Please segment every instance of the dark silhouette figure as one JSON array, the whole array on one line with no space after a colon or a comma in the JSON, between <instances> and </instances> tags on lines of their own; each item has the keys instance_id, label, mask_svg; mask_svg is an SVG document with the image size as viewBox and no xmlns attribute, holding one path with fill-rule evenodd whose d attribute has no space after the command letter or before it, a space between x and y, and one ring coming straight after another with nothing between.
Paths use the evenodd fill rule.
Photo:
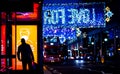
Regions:
<instances>
[{"instance_id":1,"label":"dark silhouette figure","mask_svg":"<svg viewBox=\"0 0 120 74\"><path fill-rule=\"evenodd\" d=\"M32 63L34 60L34 58L30 45L26 43L24 38L22 38L21 41L22 44L18 47L18 53L17 51L18 60L22 61L22 64L23 70L27 70L27 63L28 65L29 70L32 70Z\"/></svg>"}]
</instances>

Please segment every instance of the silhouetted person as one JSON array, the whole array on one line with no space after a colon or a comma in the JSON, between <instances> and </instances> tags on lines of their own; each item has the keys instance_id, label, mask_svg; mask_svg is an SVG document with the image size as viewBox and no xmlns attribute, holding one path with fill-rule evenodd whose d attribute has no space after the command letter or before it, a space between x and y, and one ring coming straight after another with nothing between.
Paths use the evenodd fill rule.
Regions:
<instances>
[{"instance_id":1,"label":"silhouetted person","mask_svg":"<svg viewBox=\"0 0 120 74\"><path fill-rule=\"evenodd\" d=\"M18 53L17 51L18 60L22 61L22 64L23 70L27 70L27 63L28 65L29 70L32 70L32 63L34 60L34 58L30 45L26 43L24 38L22 38L21 41L22 44L18 47Z\"/></svg>"}]
</instances>

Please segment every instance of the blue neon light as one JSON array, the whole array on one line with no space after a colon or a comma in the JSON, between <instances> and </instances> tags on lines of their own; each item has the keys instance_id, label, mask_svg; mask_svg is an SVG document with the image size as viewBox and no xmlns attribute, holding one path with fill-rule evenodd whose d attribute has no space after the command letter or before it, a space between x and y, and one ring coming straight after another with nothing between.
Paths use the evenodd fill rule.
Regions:
<instances>
[{"instance_id":1,"label":"blue neon light","mask_svg":"<svg viewBox=\"0 0 120 74\"><path fill-rule=\"evenodd\" d=\"M104 3L81 3L83 4L67 5L61 5L63 4L59 5L61 4L55 5L56 4L44 5L43 8L43 27L48 28L50 27L55 28L70 28L74 27L87 28L94 28L105 27L104 11Z\"/></svg>"},{"instance_id":2,"label":"blue neon light","mask_svg":"<svg viewBox=\"0 0 120 74\"><path fill-rule=\"evenodd\" d=\"M65 39L75 39L77 38L76 33L76 28L96 28L105 27L105 20L104 9L105 4L103 3L73 3L69 4L47 4L43 5L42 12L43 18L42 16L43 22L42 20L43 24L43 35L44 37L51 36L59 36L57 37L61 38L61 42L65 41Z\"/></svg>"}]
</instances>

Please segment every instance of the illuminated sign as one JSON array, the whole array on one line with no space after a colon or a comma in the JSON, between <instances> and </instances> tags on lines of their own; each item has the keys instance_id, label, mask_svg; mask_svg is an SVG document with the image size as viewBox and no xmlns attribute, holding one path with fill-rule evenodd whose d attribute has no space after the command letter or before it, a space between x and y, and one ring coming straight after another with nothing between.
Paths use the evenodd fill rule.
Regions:
<instances>
[{"instance_id":1,"label":"illuminated sign","mask_svg":"<svg viewBox=\"0 0 120 74\"><path fill-rule=\"evenodd\" d=\"M6 55L6 25L2 25L1 28L1 55Z\"/></svg>"},{"instance_id":2,"label":"illuminated sign","mask_svg":"<svg viewBox=\"0 0 120 74\"><path fill-rule=\"evenodd\" d=\"M21 38L25 38L26 42L26 43L30 44L34 57L35 62L37 63L37 26L35 25L16 25L16 28L15 25L12 25L12 53L13 55L18 53L15 52L19 51L17 49L18 47L21 43ZM16 56L16 62L13 58L12 62L12 66L14 70L15 68L15 63L16 65L16 70L21 70L22 69L22 65L21 60L20 62Z\"/></svg>"},{"instance_id":3,"label":"illuminated sign","mask_svg":"<svg viewBox=\"0 0 120 74\"><path fill-rule=\"evenodd\" d=\"M6 25L2 25L1 28L1 55L6 55ZM6 59L4 58L2 59L1 60L1 67L6 67Z\"/></svg>"},{"instance_id":4,"label":"illuminated sign","mask_svg":"<svg viewBox=\"0 0 120 74\"><path fill-rule=\"evenodd\" d=\"M77 3L73 4L69 5L71 4L66 5L68 4L52 4L44 5L42 11L43 9L43 28L52 28L50 27L55 28L70 28L74 27L87 28L94 28L105 27L104 11L104 3L80 3L82 4L78 3L78 4Z\"/></svg>"},{"instance_id":5,"label":"illuminated sign","mask_svg":"<svg viewBox=\"0 0 120 74\"><path fill-rule=\"evenodd\" d=\"M13 13L12 17L13 15L13 18L16 18L18 22L19 21L29 21L38 20L38 10L39 4L35 3L33 5L33 12L16 12L16 16L15 17Z\"/></svg>"}]
</instances>

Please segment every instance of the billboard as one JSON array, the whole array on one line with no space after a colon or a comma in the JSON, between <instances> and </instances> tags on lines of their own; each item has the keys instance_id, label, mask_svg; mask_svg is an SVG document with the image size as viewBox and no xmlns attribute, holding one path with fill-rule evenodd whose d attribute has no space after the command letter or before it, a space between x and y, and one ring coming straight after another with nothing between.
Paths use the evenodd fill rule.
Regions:
<instances>
[{"instance_id":1,"label":"billboard","mask_svg":"<svg viewBox=\"0 0 120 74\"><path fill-rule=\"evenodd\" d=\"M96 28L105 27L105 20L104 13L105 3L103 2L99 3L72 3L68 4L70 3L66 4L49 4L43 5L43 9L42 7L43 13L42 12L43 18L43 28L55 28L53 29L58 28L71 28L75 27L86 28Z\"/></svg>"},{"instance_id":2,"label":"billboard","mask_svg":"<svg viewBox=\"0 0 120 74\"><path fill-rule=\"evenodd\" d=\"M34 56L34 60L37 64L37 25L12 25L12 55L16 55L18 50L17 47L18 49L18 47L21 43L21 38L23 38L27 41L25 42L31 45L30 46L32 50ZM13 69L20 70L22 70L22 65L21 60L20 62L16 56L16 59L12 59L12 65Z\"/></svg>"}]
</instances>

